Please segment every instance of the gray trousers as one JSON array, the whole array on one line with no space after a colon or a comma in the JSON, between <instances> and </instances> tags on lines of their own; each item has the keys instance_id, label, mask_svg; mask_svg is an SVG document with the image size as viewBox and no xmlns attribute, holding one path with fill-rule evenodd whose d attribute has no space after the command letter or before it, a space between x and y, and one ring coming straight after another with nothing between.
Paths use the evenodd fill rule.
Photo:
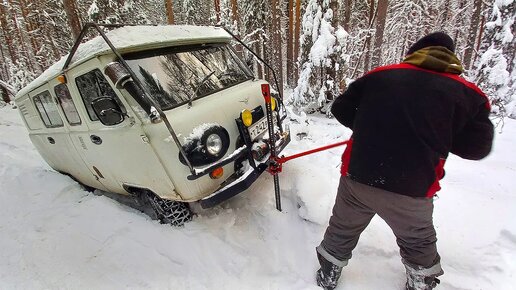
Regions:
<instances>
[{"instance_id":1,"label":"gray trousers","mask_svg":"<svg viewBox=\"0 0 516 290\"><path fill-rule=\"evenodd\" d=\"M352 255L352 250L356 247L360 235L376 213L390 226L396 237L403 263L407 266L418 269L434 269L438 272L442 272L439 261L440 261L436 246L437 240L432 218L433 210L433 200L426 198L415 198L397 194L359 183L343 176L340 180L336 200L331 218L323 240L317 250L323 257L337 265L344 266Z\"/></svg>"}]
</instances>

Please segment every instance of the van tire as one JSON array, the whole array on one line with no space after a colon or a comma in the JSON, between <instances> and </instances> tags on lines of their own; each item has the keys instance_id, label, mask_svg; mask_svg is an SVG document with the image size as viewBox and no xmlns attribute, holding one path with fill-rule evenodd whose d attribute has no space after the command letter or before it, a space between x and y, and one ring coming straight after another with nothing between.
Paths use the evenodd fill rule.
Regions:
<instances>
[{"instance_id":1,"label":"van tire","mask_svg":"<svg viewBox=\"0 0 516 290\"><path fill-rule=\"evenodd\" d=\"M192 213L187 203L163 199L158 196L150 191L144 191L143 196L150 205L154 211L159 221L164 224L169 224L175 226L183 226L187 222L192 221Z\"/></svg>"}]
</instances>

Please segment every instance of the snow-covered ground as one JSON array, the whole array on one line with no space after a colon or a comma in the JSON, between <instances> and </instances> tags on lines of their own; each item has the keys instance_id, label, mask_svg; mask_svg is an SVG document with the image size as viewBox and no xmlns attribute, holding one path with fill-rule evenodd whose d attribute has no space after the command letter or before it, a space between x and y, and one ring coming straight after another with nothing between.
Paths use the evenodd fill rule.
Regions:
<instances>
[{"instance_id":1,"label":"snow-covered ground","mask_svg":"<svg viewBox=\"0 0 516 290\"><path fill-rule=\"evenodd\" d=\"M284 212L275 211L272 177L264 175L249 190L218 207L201 213L182 229L162 225L143 214L108 198L83 191L77 183L49 168L32 146L16 110L8 106L0 109L0 289L301 289L315 289L314 273L318 266L314 248L320 241L329 218L339 176L341 147L287 163L281 176ZM439 289L516 289L516 120L507 120L502 134L497 134L493 154L479 163L451 157L447 163L447 174L435 208L435 222L439 240L438 244L445 272ZM393 234L381 219L375 218L363 235L349 265L345 269L338 289L402 289L405 277ZM294 137L285 154L332 143L346 138L351 133L333 120L311 116L299 119L290 126Z\"/></svg>"}]
</instances>

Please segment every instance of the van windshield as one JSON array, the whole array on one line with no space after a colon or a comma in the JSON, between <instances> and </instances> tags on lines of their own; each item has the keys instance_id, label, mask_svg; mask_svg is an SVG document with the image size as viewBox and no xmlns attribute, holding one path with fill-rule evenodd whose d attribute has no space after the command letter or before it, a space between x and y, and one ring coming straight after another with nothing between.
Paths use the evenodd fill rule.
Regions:
<instances>
[{"instance_id":1,"label":"van windshield","mask_svg":"<svg viewBox=\"0 0 516 290\"><path fill-rule=\"evenodd\" d=\"M133 54L123 56L129 65L154 99L160 104L162 109L166 110L188 102L190 98L194 99L205 96L237 84L252 78L250 73L231 49L226 45L209 45L211 46L181 47L162 49Z\"/></svg>"}]
</instances>

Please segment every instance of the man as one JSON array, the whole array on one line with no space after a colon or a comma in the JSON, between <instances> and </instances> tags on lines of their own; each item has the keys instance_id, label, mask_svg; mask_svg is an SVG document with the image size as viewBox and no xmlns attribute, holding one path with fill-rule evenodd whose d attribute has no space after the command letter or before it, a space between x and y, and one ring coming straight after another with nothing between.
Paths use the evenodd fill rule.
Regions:
<instances>
[{"instance_id":1,"label":"man","mask_svg":"<svg viewBox=\"0 0 516 290\"><path fill-rule=\"evenodd\" d=\"M466 159L479 160L488 155L491 150L493 135L493 125L489 119L490 107L488 100L479 88L459 77L463 70L460 62L454 54L454 41L442 31L427 35L413 44L402 63L375 69L351 84L345 93L335 100L331 111L339 122L353 130L352 143L348 145L343 155L342 174L332 215L323 240L316 250L321 267L317 272L317 284L325 289L335 289L343 267L347 264L362 232L376 213L385 220L395 234L407 276L406 290L425 290L434 288L439 282L437 277L443 274L436 246L436 233L432 221L433 197L440 188L439 181L444 175L444 162L450 152Z\"/></svg>"}]
</instances>

